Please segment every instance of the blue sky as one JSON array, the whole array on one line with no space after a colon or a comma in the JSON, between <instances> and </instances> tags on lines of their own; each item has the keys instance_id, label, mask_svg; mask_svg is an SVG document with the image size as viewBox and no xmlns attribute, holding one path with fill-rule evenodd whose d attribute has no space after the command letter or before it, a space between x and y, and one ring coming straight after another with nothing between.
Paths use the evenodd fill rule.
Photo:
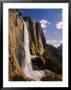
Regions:
<instances>
[{"instance_id":1,"label":"blue sky","mask_svg":"<svg viewBox=\"0 0 71 90\"><path fill-rule=\"evenodd\" d=\"M33 19L33 20L38 21L40 22L43 29L43 32L46 39L46 42L55 46L55 47L59 46L62 42L62 25L63 27L62 20L62 9L22 9L22 11L21 11L23 15L24 16L28 16Z\"/></svg>"}]
</instances>

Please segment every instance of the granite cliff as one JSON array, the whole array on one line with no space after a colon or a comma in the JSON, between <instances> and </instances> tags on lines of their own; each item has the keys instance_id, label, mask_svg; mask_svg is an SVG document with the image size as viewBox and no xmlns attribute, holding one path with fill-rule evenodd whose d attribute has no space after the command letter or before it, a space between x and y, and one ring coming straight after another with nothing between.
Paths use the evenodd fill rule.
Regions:
<instances>
[{"instance_id":1,"label":"granite cliff","mask_svg":"<svg viewBox=\"0 0 71 90\"><path fill-rule=\"evenodd\" d=\"M50 74L48 75L47 74L46 78L41 79L42 80L48 80L47 78L48 77L47 76L50 76L51 79L49 79L50 80L61 80L61 76L60 76L62 73L62 64L59 59L62 59L60 58L53 53L51 49L47 46L45 37L44 36L41 26L42 25L38 22L33 20L29 17L28 16L26 17L21 15L21 14L18 10L12 9L10 9L9 12L9 80L29 80L31 79L26 77L24 72L22 70L22 62L24 59L25 54L24 53L24 31L23 20L25 21L27 26L29 37L29 48L31 56L31 62L33 69L33 70L37 71L35 70L44 70L46 72L45 70L48 69ZM52 77L53 74L53 79Z\"/></svg>"}]
</instances>

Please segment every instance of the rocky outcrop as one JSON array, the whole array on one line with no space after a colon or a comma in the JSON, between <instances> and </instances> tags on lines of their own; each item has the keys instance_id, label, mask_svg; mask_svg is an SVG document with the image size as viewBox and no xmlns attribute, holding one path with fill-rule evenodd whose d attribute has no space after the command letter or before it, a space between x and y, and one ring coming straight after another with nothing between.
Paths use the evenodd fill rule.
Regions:
<instances>
[{"instance_id":1,"label":"rocky outcrop","mask_svg":"<svg viewBox=\"0 0 71 90\"><path fill-rule=\"evenodd\" d=\"M28 30L30 38L30 49L31 55L37 55L42 56L45 51L44 50L46 41L45 40L45 36L44 38L43 32L41 26L39 22L36 22L31 19L29 18L31 17L24 17L23 19L27 22Z\"/></svg>"},{"instance_id":2,"label":"rocky outcrop","mask_svg":"<svg viewBox=\"0 0 71 90\"><path fill-rule=\"evenodd\" d=\"M23 19L27 22L28 30L30 37L30 49L31 55L35 55L40 56L38 57L42 59L40 60L42 60L45 67L46 68L47 68L53 71L58 73L62 73L62 66L59 60L57 59L61 59L57 57L52 51L49 47L47 47L46 41L42 30L41 25L39 22L36 22L31 19L29 18L31 17L24 17Z\"/></svg>"},{"instance_id":3,"label":"rocky outcrop","mask_svg":"<svg viewBox=\"0 0 71 90\"><path fill-rule=\"evenodd\" d=\"M21 16L19 16L18 12L15 10L9 10L9 79L12 80L12 79L15 75L19 76L23 76L21 77L26 78L24 74L21 69L19 62L20 60L17 55L17 52L19 48L20 39L20 35L22 32L22 27L23 23L22 25L23 20Z\"/></svg>"},{"instance_id":4,"label":"rocky outcrop","mask_svg":"<svg viewBox=\"0 0 71 90\"><path fill-rule=\"evenodd\" d=\"M24 34L23 29L24 29L23 26L23 19L27 24L27 26L29 35L30 45L29 43L30 49L31 57L33 69L37 70L36 69L40 70L43 69L48 69L56 73L61 73L62 71L62 65L59 61L57 57L53 54L51 50L47 47L45 38L41 27L40 23L33 20L29 17L22 17L21 13L17 12L19 11L17 10L12 9L14 10L9 10L9 80L20 80L20 79L24 80L28 80L24 73L22 71L22 60L24 60L24 36L23 32ZM35 56L37 56L36 58L32 58ZM17 77L16 79L14 78Z\"/></svg>"}]
</instances>

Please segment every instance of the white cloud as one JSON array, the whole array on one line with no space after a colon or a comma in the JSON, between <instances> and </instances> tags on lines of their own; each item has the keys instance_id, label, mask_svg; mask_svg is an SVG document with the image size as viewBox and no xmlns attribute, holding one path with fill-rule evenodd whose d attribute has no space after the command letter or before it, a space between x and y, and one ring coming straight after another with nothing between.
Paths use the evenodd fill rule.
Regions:
<instances>
[{"instance_id":1,"label":"white cloud","mask_svg":"<svg viewBox=\"0 0 71 90\"><path fill-rule=\"evenodd\" d=\"M58 21L60 22L56 23L56 28L59 30L63 28L63 22L62 21Z\"/></svg>"},{"instance_id":2,"label":"white cloud","mask_svg":"<svg viewBox=\"0 0 71 90\"><path fill-rule=\"evenodd\" d=\"M54 46L57 47L61 45L62 41L52 40L46 40L46 43Z\"/></svg>"},{"instance_id":3,"label":"white cloud","mask_svg":"<svg viewBox=\"0 0 71 90\"><path fill-rule=\"evenodd\" d=\"M48 23L48 20L43 19L41 20L40 21L41 27L45 30L50 23L49 21Z\"/></svg>"}]
</instances>

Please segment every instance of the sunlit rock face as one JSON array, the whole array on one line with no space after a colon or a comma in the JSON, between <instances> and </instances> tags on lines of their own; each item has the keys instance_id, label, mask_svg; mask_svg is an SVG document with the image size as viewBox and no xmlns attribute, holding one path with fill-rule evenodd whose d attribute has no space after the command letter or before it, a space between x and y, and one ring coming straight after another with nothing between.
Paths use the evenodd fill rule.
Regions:
<instances>
[{"instance_id":1,"label":"sunlit rock face","mask_svg":"<svg viewBox=\"0 0 71 90\"><path fill-rule=\"evenodd\" d=\"M41 24L40 23L33 20L29 17L25 17L23 18L27 24L29 34L30 44L29 42L31 55L35 55L39 56L39 59L40 57L43 63L43 66L46 68L50 69L52 71L59 73L60 73L62 72L61 68L62 70L62 66L58 59L59 59L58 56L57 56L52 52L50 48L47 47L46 41L44 36L43 31L41 27ZM38 63L38 60L35 61ZM55 49L54 47L53 49ZM34 64L34 61L33 62Z\"/></svg>"},{"instance_id":2,"label":"sunlit rock face","mask_svg":"<svg viewBox=\"0 0 71 90\"><path fill-rule=\"evenodd\" d=\"M21 41L22 37L21 39L20 37L23 31L22 29L23 23L22 24L23 20L21 16L20 17L17 11L15 10L9 10L9 31L8 29L9 33L9 79L12 80L14 76L17 76L15 75L25 77L24 73L22 72L21 68L20 64L21 66L21 58L23 58L23 53L22 49L23 47L21 45Z\"/></svg>"},{"instance_id":3,"label":"sunlit rock face","mask_svg":"<svg viewBox=\"0 0 71 90\"><path fill-rule=\"evenodd\" d=\"M41 25L39 22L33 20L29 17L25 17L23 16L22 18L21 12L20 14L18 10L16 10L12 9L14 10L9 10L9 31L8 29L9 33L9 79L12 80L20 80L20 78L23 80L30 80L28 79L35 80L40 80L43 76L45 74L44 71L45 69L49 69L51 74L56 73L61 74L62 72L62 65L60 61L59 63L58 57L52 52L50 48L47 47L45 38L42 30ZM15 78L17 75L18 79L17 78L15 79ZM26 28L25 30L25 26L26 24ZM48 72L49 74L49 71Z\"/></svg>"},{"instance_id":4,"label":"sunlit rock face","mask_svg":"<svg viewBox=\"0 0 71 90\"><path fill-rule=\"evenodd\" d=\"M45 43L46 43L44 35L42 31L42 30L41 26L39 22L35 22L34 20L30 19L30 17L26 17L23 19L27 22L28 32L29 30L29 34L30 38L29 36L30 42L30 50L32 55L37 55L42 56L44 52Z\"/></svg>"}]
</instances>

